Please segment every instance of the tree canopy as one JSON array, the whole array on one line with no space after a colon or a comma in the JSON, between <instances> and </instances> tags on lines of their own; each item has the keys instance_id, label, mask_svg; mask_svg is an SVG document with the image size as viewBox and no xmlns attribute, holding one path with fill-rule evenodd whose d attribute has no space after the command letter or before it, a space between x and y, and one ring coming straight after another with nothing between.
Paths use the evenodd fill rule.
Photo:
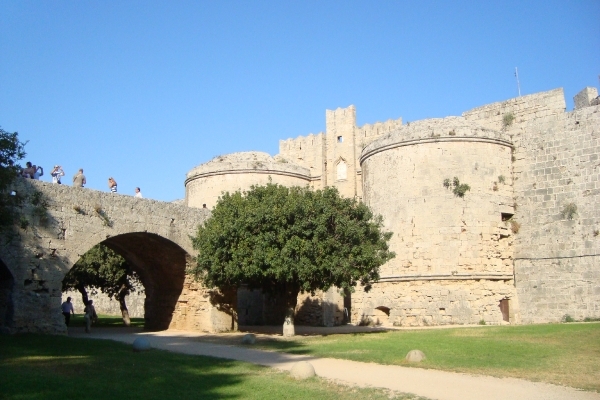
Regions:
<instances>
[{"instance_id":1,"label":"tree canopy","mask_svg":"<svg viewBox=\"0 0 600 400\"><path fill-rule=\"evenodd\" d=\"M19 141L17 132L10 133L0 128L0 228L5 228L13 223L14 215L12 208L14 204L14 200L10 193L9 188L20 172L20 167L17 162L25 156L24 148L24 144Z\"/></svg>"},{"instance_id":2,"label":"tree canopy","mask_svg":"<svg viewBox=\"0 0 600 400\"><path fill-rule=\"evenodd\" d=\"M62 291L77 290L82 294L82 302L87 305L88 299L87 289L91 289L93 295L98 290L112 298L119 301L122 314L125 324L129 326L129 317L125 297L136 290L135 287L138 286L139 280L137 276L125 259L117 253L102 244L98 244L92 248L82 256L65 277L62 283Z\"/></svg>"},{"instance_id":3,"label":"tree canopy","mask_svg":"<svg viewBox=\"0 0 600 400\"><path fill-rule=\"evenodd\" d=\"M299 291L313 293L318 290L327 290L333 286L351 293L359 282L368 291L372 283L379 279L379 267L396 255L389 251L388 242L392 233L382 231L382 218L374 215L364 203L341 197L335 188L312 191L308 188L294 187L290 188L271 183L264 186L254 186L247 192L226 193L220 198L209 219L199 227L193 242L194 247L198 252L195 265L189 270L208 287L229 288L245 284L251 289L259 289L266 293L284 296L289 309L295 308Z\"/></svg>"}]
</instances>

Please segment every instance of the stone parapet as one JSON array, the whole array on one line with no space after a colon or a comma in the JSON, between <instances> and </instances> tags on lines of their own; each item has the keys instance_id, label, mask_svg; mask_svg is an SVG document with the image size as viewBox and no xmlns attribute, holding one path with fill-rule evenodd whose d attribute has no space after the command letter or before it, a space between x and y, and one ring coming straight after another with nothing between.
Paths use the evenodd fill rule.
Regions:
<instances>
[{"instance_id":1,"label":"stone parapet","mask_svg":"<svg viewBox=\"0 0 600 400\"><path fill-rule=\"evenodd\" d=\"M287 186L305 186L311 183L311 171L304 167L288 162L285 158L279 156L275 158L266 153L258 152L242 152L217 157L212 160L193 169L188 174L185 182L186 190L186 203L189 207L202 208L205 204L208 209L214 207L222 193L249 190L252 185L263 185L270 182Z\"/></svg>"},{"instance_id":2,"label":"stone parapet","mask_svg":"<svg viewBox=\"0 0 600 400\"><path fill-rule=\"evenodd\" d=\"M512 147L509 135L502 131L488 129L468 121L462 117L446 117L448 118L429 119L410 123L387 134L372 142L363 149L359 160L362 165L366 159L376 153L398 147L426 143L449 142L472 142L493 143L504 146Z\"/></svg>"}]
</instances>

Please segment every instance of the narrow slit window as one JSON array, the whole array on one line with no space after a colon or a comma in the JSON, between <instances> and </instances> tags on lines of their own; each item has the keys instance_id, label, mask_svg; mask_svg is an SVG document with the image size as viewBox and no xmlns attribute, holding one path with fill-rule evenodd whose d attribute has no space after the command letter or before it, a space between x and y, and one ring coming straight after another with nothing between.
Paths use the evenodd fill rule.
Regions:
<instances>
[{"instance_id":1,"label":"narrow slit window","mask_svg":"<svg viewBox=\"0 0 600 400\"><path fill-rule=\"evenodd\" d=\"M337 136L337 142L339 143L343 143L343 136Z\"/></svg>"}]
</instances>

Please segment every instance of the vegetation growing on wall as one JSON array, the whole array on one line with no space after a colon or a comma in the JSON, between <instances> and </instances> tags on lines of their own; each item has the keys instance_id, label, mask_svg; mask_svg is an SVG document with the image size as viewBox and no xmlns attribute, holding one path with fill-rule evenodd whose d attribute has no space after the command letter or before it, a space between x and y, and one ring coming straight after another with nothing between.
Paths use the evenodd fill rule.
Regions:
<instances>
[{"instance_id":1,"label":"vegetation growing on wall","mask_svg":"<svg viewBox=\"0 0 600 400\"><path fill-rule=\"evenodd\" d=\"M76 213L81 215L85 215L85 211L78 205L75 205L74 204L73 209Z\"/></svg>"},{"instance_id":2,"label":"vegetation growing on wall","mask_svg":"<svg viewBox=\"0 0 600 400\"><path fill-rule=\"evenodd\" d=\"M504 114L502 120L502 125L503 129L506 129L512 125L515 119L515 117L513 113L511 112Z\"/></svg>"},{"instance_id":3,"label":"vegetation growing on wall","mask_svg":"<svg viewBox=\"0 0 600 400\"><path fill-rule=\"evenodd\" d=\"M563 208L561 212L561 216L569 220L572 220L577 213L577 208L576 204L571 202L571 203L566 204Z\"/></svg>"},{"instance_id":4,"label":"vegetation growing on wall","mask_svg":"<svg viewBox=\"0 0 600 400\"><path fill-rule=\"evenodd\" d=\"M99 218L102 220L104 226L111 227L112 223L105 212L100 205L96 204L94 207L94 210Z\"/></svg>"},{"instance_id":5,"label":"vegetation growing on wall","mask_svg":"<svg viewBox=\"0 0 600 400\"><path fill-rule=\"evenodd\" d=\"M450 189L452 186L452 191L455 196L462 198L465 196L466 192L470 190L470 186L469 185L464 183L460 183L460 181L458 177L454 177L452 181L452 184L449 178L444 179L443 184L444 188Z\"/></svg>"}]
</instances>

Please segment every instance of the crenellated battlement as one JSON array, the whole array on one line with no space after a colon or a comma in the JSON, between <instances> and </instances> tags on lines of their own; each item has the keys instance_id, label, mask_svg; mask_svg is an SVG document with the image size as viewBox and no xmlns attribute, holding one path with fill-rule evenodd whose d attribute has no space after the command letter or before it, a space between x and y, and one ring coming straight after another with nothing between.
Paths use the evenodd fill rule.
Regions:
<instances>
[{"instance_id":1,"label":"crenellated battlement","mask_svg":"<svg viewBox=\"0 0 600 400\"><path fill-rule=\"evenodd\" d=\"M399 118L395 120L390 119L384 122L376 122L372 124L366 124L361 127L357 127L357 136L361 138L367 138L378 137L385 134L400 128L402 125L402 118Z\"/></svg>"}]
</instances>

